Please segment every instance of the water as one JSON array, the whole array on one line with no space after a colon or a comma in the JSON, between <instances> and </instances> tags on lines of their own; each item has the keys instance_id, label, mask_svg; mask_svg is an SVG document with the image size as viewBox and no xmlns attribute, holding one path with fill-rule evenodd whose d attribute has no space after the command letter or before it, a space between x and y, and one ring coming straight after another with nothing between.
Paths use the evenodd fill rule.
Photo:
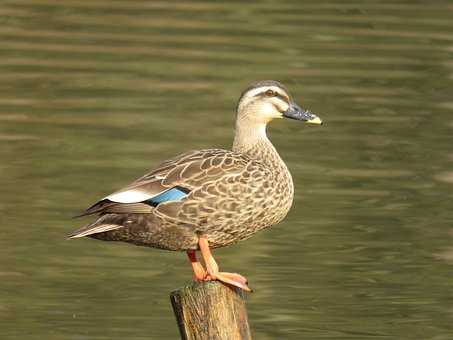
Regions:
<instances>
[{"instance_id":1,"label":"water","mask_svg":"<svg viewBox=\"0 0 453 340\"><path fill-rule=\"evenodd\" d=\"M204 2L15 0L0 3L0 188L1 235L0 240L0 339L177 339L178 335L169 302L168 293L188 282L192 275L184 254L90 240L67 241L64 236L84 222L70 218L90 204L139 176L158 162L188 149L231 146L235 103L241 91L252 81L271 78L284 82L300 104L321 116L326 123L323 127L308 126L292 121L277 121L270 129L272 139L293 173L296 186L295 204L285 222L242 243L216 252L223 269L245 274L256 292L249 297L248 308L254 339L451 339L453 335L453 150L453 61L453 3L449 1L358 1Z\"/></svg>"}]
</instances>

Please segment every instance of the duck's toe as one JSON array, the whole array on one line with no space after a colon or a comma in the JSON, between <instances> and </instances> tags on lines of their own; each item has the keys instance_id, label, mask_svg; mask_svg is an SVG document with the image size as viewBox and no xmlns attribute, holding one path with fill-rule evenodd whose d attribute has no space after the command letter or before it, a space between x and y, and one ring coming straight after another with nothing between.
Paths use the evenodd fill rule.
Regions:
<instances>
[{"instance_id":1,"label":"duck's toe","mask_svg":"<svg viewBox=\"0 0 453 340\"><path fill-rule=\"evenodd\" d=\"M215 279L222 282L227 284L232 285L246 291L251 292L253 291L248 287L247 283L248 283L247 279L241 275L236 273L220 272L219 272L215 274Z\"/></svg>"}]
</instances>

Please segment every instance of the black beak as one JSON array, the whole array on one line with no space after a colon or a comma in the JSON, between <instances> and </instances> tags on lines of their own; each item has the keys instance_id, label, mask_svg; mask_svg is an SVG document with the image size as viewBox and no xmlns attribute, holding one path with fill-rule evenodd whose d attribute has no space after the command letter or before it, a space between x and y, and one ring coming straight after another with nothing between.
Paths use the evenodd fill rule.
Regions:
<instances>
[{"instance_id":1,"label":"black beak","mask_svg":"<svg viewBox=\"0 0 453 340\"><path fill-rule=\"evenodd\" d=\"M290 103L290 105L287 111L283 112L283 116L287 118L303 121L309 123L321 125L322 124L322 120L317 116L312 113L301 108L301 107L294 103Z\"/></svg>"}]
</instances>

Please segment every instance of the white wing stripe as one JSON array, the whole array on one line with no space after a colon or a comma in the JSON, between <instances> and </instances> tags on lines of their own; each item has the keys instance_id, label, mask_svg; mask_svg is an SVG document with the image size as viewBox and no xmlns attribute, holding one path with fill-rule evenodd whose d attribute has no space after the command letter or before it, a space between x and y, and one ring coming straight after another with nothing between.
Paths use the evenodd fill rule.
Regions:
<instances>
[{"instance_id":1,"label":"white wing stripe","mask_svg":"<svg viewBox=\"0 0 453 340\"><path fill-rule=\"evenodd\" d=\"M140 191L134 190L127 190L129 191L125 191L117 193L112 194L104 198L117 203L135 203L144 201L150 198L155 196L157 194L151 194Z\"/></svg>"}]
</instances>

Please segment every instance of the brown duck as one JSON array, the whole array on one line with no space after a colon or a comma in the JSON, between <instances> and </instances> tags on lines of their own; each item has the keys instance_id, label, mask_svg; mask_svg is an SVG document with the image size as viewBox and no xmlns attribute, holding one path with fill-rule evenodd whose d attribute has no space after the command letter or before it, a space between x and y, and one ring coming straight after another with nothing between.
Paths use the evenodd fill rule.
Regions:
<instances>
[{"instance_id":1,"label":"brown duck","mask_svg":"<svg viewBox=\"0 0 453 340\"><path fill-rule=\"evenodd\" d=\"M72 233L69 238L89 237L107 241L120 241L168 250L186 251L197 280L218 280L248 290L247 281L243 276L235 273L220 272L209 248L223 247L248 238L258 231L280 222L286 215L292 205L294 188L291 175L287 167L266 135L266 126L272 119L284 117L316 124L323 123L318 117L295 104L286 88L278 82L269 80L254 83L244 91L238 102L235 135L232 151L220 149L207 149L187 152L164 162L150 172L124 188L102 199L87 209L83 215L97 215L94 221ZM196 250L201 252L205 267L197 261Z\"/></svg>"}]
</instances>

